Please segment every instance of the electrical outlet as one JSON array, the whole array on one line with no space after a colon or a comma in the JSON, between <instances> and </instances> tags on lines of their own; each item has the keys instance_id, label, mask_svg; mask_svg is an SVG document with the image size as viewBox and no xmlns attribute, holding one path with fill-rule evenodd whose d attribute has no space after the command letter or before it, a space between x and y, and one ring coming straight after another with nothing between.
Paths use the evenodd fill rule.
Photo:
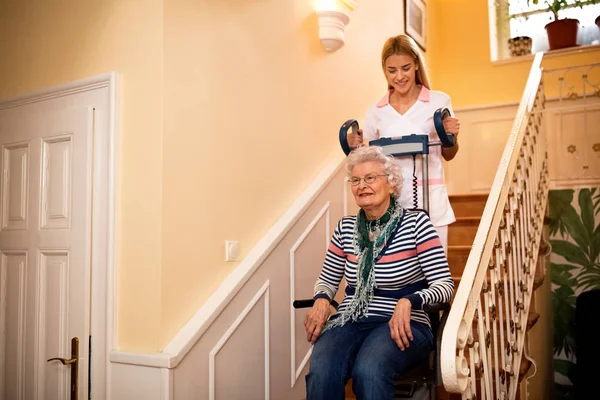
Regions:
<instances>
[{"instance_id":1,"label":"electrical outlet","mask_svg":"<svg viewBox=\"0 0 600 400\"><path fill-rule=\"evenodd\" d=\"M229 262L238 261L238 260L240 256L240 243L241 242L237 241L226 240L225 245L225 257L227 262Z\"/></svg>"}]
</instances>

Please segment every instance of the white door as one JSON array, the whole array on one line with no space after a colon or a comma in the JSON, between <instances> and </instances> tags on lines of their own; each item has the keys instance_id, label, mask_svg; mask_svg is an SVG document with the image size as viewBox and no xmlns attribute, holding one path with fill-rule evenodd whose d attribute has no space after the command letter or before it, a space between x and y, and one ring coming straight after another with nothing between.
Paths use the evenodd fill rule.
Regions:
<instances>
[{"instance_id":1,"label":"white door","mask_svg":"<svg viewBox=\"0 0 600 400\"><path fill-rule=\"evenodd\" d=\"M90 273L91 148L93 127L93 110L86 107L63 107L51 100L0 111L1 190L0 227L0 400L38 399L51 400L70 399L75 382L71 382L71 370L75 365L64 365L58 361L46 361L51 358L71 358L71 342L74 337L79 338L78 381L78 399L87 399L90 301L89 297Z\"/></svg>"}]
</instances>

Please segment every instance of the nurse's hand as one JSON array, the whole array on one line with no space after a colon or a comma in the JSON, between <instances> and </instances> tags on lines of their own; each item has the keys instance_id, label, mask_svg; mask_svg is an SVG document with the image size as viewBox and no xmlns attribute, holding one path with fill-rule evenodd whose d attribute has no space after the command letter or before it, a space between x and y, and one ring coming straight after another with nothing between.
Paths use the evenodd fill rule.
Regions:
<instances>
[{"instance_id":1,"label":"nurse's hand","mask_svg":"<svg viewBox=\"0 0 600 400\"><path fill-rule=\"evenodd\" d=\"M363 144L363 140L362 133L362 129L358 129L358 134L350 133L347 134L347 139L348 143L351 148L356 148Z\"/></svg>"},{"instance_id":2,"label":"nurse's hand","mask_svg":"<svg viewBox=\"0 0 600 400\"><path fill-rule=\"evenodd\" d=\"M413 338L412 332L410 327L411 315L411 311L412 307L410 301L407 299L403 298L398 301L393 314L388 324L390 328L391 337L401 350L403 351L410 346L410 342Z\"/></svg>"},{"instance_id":3,"label":"nurse's hand","mask_svg":"<svg viewBox=\"0 0 600 400\"><path fill-rule=\"evenodd\" d=\"M448 117L443 120L443 125L446 132L450 134L454 134L456 139L459 133L460 125L460 124L458 119L453 117Z\"/></svg>"}]
</instances>

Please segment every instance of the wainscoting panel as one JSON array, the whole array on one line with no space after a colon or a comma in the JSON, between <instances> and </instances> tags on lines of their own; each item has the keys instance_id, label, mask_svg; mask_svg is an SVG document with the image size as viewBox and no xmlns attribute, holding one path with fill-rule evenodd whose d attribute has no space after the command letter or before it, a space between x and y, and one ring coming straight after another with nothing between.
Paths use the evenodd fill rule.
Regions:
<instances>
[{"instance_id":1,"label":"wainscoting panel","mask_svg":"<svg viewBox=\"0 0 600 400\"><path fill-rule=\"evenodd\" d=\"M458 153L452 161L444 162L445 178L449 194L487 193L490 189L517 110L517 104L505 104L503 105L458 109L454 111L460 121L461 127L458 140L460 148Z\"/></svg>"},{"instance_id":2,"label":"wainscoting panel","mask_svg":"<svg viewBox=\"0 0 600 400\"><path fill-rule=\"evenodd\" d=\"M247 280L186 354L173 366L173 398L182 400L197 399L213 399L217 400L238 399L258 400L269 399L302 399L306 396L304 378L307 371L311 347L306 341L303 325L306 310L294 310L290 304L294 298L311 298L315 281L320 271L331 235L343 213L345 196L349 195L344 178L345 174L344 168L335 168L308 205Z\"/></svg>"},{"instance_id":3,"label":"wainscoting panel","mask_svg":"<svg viewBox=\"0 0 600 400\"><path fill-rule=\"evenodd\" d=\"M550 140L548 144L549 162L549 172L554 188L573 187L574 184L587 185L600 182L600 97L586 99L585 103L582 99L562 101L570 108L559 110L560 105L556 102L549 102L545 120L545 126L548 131Z\"/></svg>"},{"instance_id":4,"label":"wainscoting panel","mask_svg":"<svg viewBox=\"0 0 600 400\"><path fill-rule=\"evenodd\" d=\"M269 376L270 372L269 341L269 331L270 327L269 314L269 283L267 281L213 348L209 354L209 399L213 400L217 398L228 399L248 398L269 399ZM243 350L243 357L240 357L240 350Z\"/></svg>"},{"instance_id":5,"label":"wainscoting panel","mask_svg":"<svg viewBox=\"0 0 600 400\"><path fill-rule=\"evenodd\" d=\"M322 265L331 235L330 206L328 201L303 233L290 250L290 304L295 299L312 298L315 281L315 276L307 274L303 271L307 266ZM290 329L291 335L291 387L294 387L299 376L308 362L312 346L307 342L303 322L308 309L293 310L291 307Z\"/></svg>"}]
</instances>

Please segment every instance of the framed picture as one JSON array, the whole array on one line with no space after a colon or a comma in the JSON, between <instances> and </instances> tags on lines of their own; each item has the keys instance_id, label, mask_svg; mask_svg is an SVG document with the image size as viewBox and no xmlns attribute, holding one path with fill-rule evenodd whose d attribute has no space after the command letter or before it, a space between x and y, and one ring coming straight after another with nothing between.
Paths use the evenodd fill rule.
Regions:
<instances>
[{"instance_id":1,"label":"framed picture","mask_svg":"<svg viewBox=\"0 0 600 400\"><path fill-rule=\"evenodd\" d=\"M426 49L426 5L424 0L404 0L405 10L405 26L406 34L413 38L420 47L425 51Z\"/></svg>"}]
</instances>

